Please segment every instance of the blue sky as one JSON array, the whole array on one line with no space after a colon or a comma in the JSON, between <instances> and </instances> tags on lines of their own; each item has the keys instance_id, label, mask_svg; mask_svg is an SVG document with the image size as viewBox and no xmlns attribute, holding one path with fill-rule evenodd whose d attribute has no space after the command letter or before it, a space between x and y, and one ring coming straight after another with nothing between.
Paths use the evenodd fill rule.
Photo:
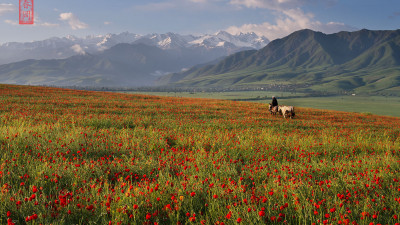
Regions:
<instances>
[{"instance_id":1,"label":"blue sky","mask_svg":"<svg viewBox=\"0 0 400 225\"><path fill-rule=\"evenodd\" d=\"M41 40L52 37L62 37L68 35L74 35L80 37L111 33L119 33L127 31L132 33L141 34L174 32L181 34L208 34L223 30L233 33L244 32L255 32L260 35L264 35L271 40L283 37L297 30L306 28L327 33L332 33L344 30L351 31L365 28L373 30L391 30L400 28L400 0L394 0L113 0L34 0L35 25L18 25L18 0L0 0L0 43Z\"/></svg>"}]
</instances>

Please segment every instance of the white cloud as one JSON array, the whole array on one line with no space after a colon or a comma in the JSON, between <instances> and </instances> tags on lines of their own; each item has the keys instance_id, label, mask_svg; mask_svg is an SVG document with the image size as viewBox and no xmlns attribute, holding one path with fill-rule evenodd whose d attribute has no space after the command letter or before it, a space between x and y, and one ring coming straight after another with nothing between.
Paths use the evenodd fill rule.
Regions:
<instances>
[{"instance_id":1,"label":"white cloud","mask_svg":"<svg viewBox=\"0 0 400 225\"><path fill-rule=\"evenodd\" d=\"M108 25L112 24L112 22L106 21L105 20L104 25Z\"/></svg>"},{"instance_id":2,"label":"white cloud","mask_svg":"<svg viewBox=\"0 0 400 225\"><path fill-rule=\"evenodd\" d=\"M59 26L59 24L55 24L47 22L45 22L41 21L41 20L38 13L35 13L34 22L33 26L49 27L55 27Z\"/></svg>"},{"instance_id":3,"label":"white cloud","mask_svg":"<svg viewBox=\"0 0 400 225\"><path fill-rule=\"evenodd\" d=\"M274 10L281 10L291 8L295 8L300 6L303 4L304 0L230 0L230 4L238 6L243 6L249 8L260 8Z\"/></svg>"},{"instance_id":4,"label":"white cloud","mask_svg":"<svg viewBox=\"0 0 400 225\"><path fill-rule=\"evenodd\" d=\"M18 25L19 23L19 22L15 20L16 21L12 20L7 20L9 19L3 21L6 23L12 25Z\"/></svg>"},{"instance_id":5,"label":"white cloud","mask_svg":"<svg viewBox=\"0 0 400 225\"><path fill-rule=\"evenodd\" d=\"M71 49L78 54L83 55L85 54L85 52L82 47L78 44L74 44L76 45L71 46Z\"/></svg>"},{"instance_id":6,"label":"white cloud","mask_svg":"<svg viewBox=\"0 0 400 225\"><path fill-rule=\"evenodd\" d=\"M17 7L15 5L11 4L6 4L2 3L1 5L0 3L0 16L4 15L8 13L15 12L17 11Z\"/></svg>"},{"instance_id":7,"label":"white cloud","mask_svg":"<svg viewBox=\"0 0 400 225\"><path fill-rule=\"evenodd\" d=\"M288 9L277 11L276 12L278 15L276 19L274 24L266 22L259 24L245 24L241 26L232 26L226 29L229 33L235 34L241 32L253 32L259 35L263 35L269 39L272 40L286 36L295 31L302 29L311 29L316 31L320 31L326 33L332 33L344 30L349 30L347 31L355 30L355 28L346 25L342 23L335 22L323 23L315 19L313 14L304 12L299 8L295 8L291 9Z\"/></svg>"},{"instance_id":8,"label":"white cloud","mask_svg":"<svg viewBox=\"0 0 400 225\"><path fill-rule=\"evenodd\" d=\"M67 21L71 28L71 29L75 30L80 29L85 29L89 27L88 24L85 23L80 21L73 13L69 12L70 13L61 13L59 19L63 21Z\"/></svg>"},{"instance_id":9,"label":"white cloud","mask_svg":"<svg viewBox=\"0 0 400 225\"><path fill-rule=\"evenodd\" d=\"M230 0L229 3L238 7L257 8L271 10L276 17L274 23L266 22L259 24L245 24L241 26L231 26L226 30L231 33L248 32L254 32L259 35L263 35L272 40L286 36L295 31L302 29L310 29L327 33L332 33L344 30L353 30L355 29L342 23L335 22L323 23L315 19L313 14L304 12L300 7L306 4L316 4L316 0ZM337 0L321 0L317 2L322 4L332 5Z\"/></svg>"},{"instance_id":10,"label":"white cloud","mask_svg":"<svg viewBox=\"0 0 400 225\"><path fill-rule=\"evenodd\" d=\"M38 26L49 27L58 27L59 25L60 24L56 24L45 22L43 23L37 23Z\"/></svg>"}]
</instances>

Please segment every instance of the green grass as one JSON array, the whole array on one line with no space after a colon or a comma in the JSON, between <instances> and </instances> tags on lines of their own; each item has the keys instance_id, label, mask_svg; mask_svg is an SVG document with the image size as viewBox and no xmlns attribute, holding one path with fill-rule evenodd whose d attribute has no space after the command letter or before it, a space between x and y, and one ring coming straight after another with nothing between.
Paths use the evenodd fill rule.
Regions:
<instances>
[{"instance_id":1,"label":"green grass","mask_svg":"<svg viewBox=\"0 0 400 225\"><path fill-rule=\"evenodd\" d=\"M334 110L338 111L363 113L399 117L400 115L400 97L370 96L354 96L348 95L324 97L305 97L305 95L301 93L278 92L262 91L235 91L231 92L128 92L131 93L137 93L160 96L184 97L217 99L232 100L239 100L263 103L267 104L271 101L271 97L275 95L278 99L280 105L291 105L299 107Z\"/></svg>"},{"instance_id":2,"label":"green grass","mask_svg":"<svg viewBox=\"0 0 400 225\"><path fill-rule=\"evenodd\" d=\"M399 222L400 170L400 118L313 109L298 107L295 119L285 119L281 116L266 113L266 104L195 98L179 98L100 92L95 92L39 87L0 85L0 206L0 224L51 224L55 225L84 224L228 224L296 224L370 224L394 224ZM226 98L238 97L233 93ZM281 96L280 104L287 101Z\"/></svg>"},{"instance_id":3,"label":"green grass","mask_svg":"<svg viewBox=\"0 0 400 225\"><path fill-rule=\"evenodd\" d=\"M400 97L391 97L373 96L369 97L361 96L338 96L336 97L313 97L305 98L285 99L279 102L282 104L298 106L299 107L305 107L319 109L325 109L332 110L349 112L368 113L379 115L392 116L400 116Z\"/></svg>"}]
</instances>

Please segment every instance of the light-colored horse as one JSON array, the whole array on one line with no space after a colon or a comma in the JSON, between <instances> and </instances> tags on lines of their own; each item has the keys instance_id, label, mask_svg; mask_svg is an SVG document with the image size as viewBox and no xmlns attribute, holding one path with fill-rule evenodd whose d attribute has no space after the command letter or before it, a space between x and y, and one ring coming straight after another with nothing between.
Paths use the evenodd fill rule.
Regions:
<instances>
[{"instance_id":1,"label":"light-colored horse","mask_svg":"<svg viewBox=\"0 0 400 225\"><path fill-rule=\"evenodd\" d=\"M290 118L294 118L295 114L294 107L292 106L280 106L279 108L279 112L284 118L288 117Z\"/></svg>"}]
</instances>

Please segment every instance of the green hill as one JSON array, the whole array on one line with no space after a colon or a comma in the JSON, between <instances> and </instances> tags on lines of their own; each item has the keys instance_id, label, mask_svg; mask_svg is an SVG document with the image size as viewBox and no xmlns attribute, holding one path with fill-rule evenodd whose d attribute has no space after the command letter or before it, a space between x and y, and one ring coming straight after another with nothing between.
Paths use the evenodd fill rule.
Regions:
<instances>
[{"instance_id":1,"label":"green hill","mask_svg":"<svg viewBox=\"0 0 400 225\"><path fill-rule=\"evenodd\" d=\"M171 85L178 87L200 87L204 88L219 87L245 87L264 86L271 87L275 85L282 87L295 88L299 91L313 91L331 93L338 93L350 91L360 93L387 93L399 95L400 77L400 30L388 31L372 31L366 29L354 32L341 32L329 35L311 30L301 30L281 39L274 40L261 50L240 52L230 56L216 64L203 67L195 67L183 73L171 74L159 80L160 84Z\"/></svg>"}]
</instances>

